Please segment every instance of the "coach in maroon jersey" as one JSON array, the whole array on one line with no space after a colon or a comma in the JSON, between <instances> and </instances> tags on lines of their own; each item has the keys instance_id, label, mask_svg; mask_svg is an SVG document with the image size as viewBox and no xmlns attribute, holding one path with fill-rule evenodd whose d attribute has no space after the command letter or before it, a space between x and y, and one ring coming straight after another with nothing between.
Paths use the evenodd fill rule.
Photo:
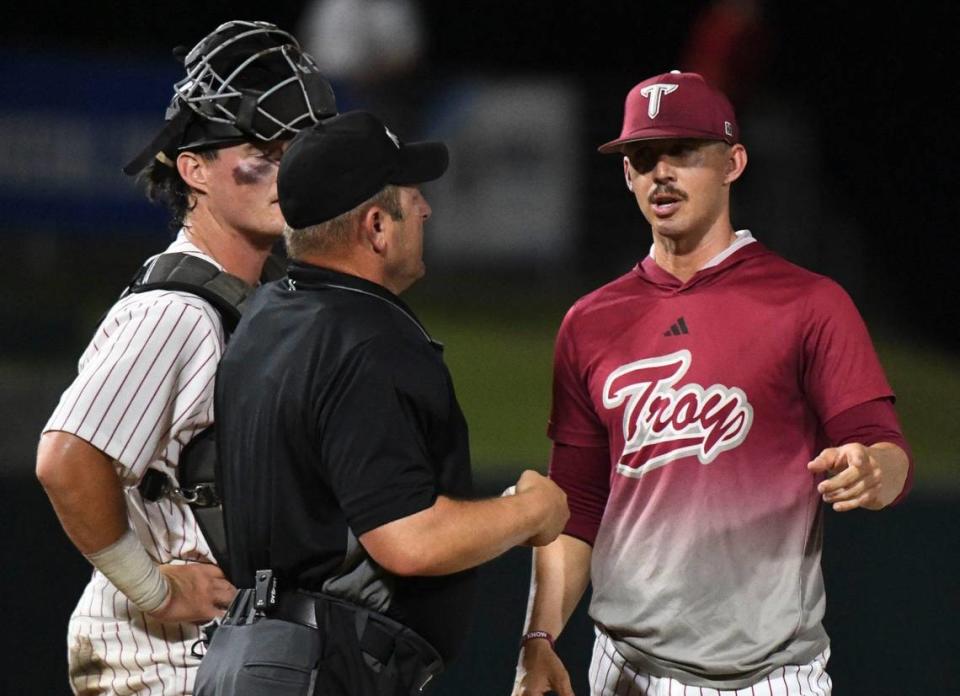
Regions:
<instances>
[{"instance_id":1,"label":"coach in maroon jersey","mask_svg":"<svg viewBox=\"0 0 960 696\"><path fill-rule=\"evenodd\" d=\"M894 398L861 317L843 289L829 279L793 265L766 249L748 230L734 230L729 217L730 188L746 168L747 158L730 102L695 73L670 72L642 81L628 93L621 136L599 148L602 153L621 153L626 184L653 230L651 253L629 273L579 300L566 315L556 341L552 412L548 432L554 443L549 474L567 493L572 517L558 541L535 551L535 575L514 694L573 693L566 670L551 647L590 581L593 589L590 613L598 631L590 669L591 693L830 694L829 641L822 625L825 601L820 565L823 500L841 512L862 508L875 511L897 502L909 490L913 467L893 407Z\"/></svg>"}]
</instances>

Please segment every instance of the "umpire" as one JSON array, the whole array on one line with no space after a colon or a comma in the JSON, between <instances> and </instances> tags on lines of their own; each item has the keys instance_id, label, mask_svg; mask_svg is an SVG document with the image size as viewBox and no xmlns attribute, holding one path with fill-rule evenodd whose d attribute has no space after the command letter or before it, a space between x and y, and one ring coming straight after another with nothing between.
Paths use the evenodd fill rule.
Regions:
<instances>
[{"instance_id":1,"label":"umpire","mask_svg":"<svg viewBox=\"0 0 960 696\"><path fill-rule=\"evenodd\" d=\"M349 112L323 122L296 137L281 162L278 188L291 264L288 278L266 286L252 299L219 367L216 400L231 579L241 590L212 641L197 678L198 696L263 694L376 695L421 693L463 644L474 599L475 567L518 544L543 545L557 537L569 515L564 494L549 479L527 470L516 483L514 495L472 501L467 428L442 357L442 349L398 295L423 276L423 225L432 212L417 185L441 177L449 160L443 143L403 143L370 113Z\"/></svg>"}]
</instances>

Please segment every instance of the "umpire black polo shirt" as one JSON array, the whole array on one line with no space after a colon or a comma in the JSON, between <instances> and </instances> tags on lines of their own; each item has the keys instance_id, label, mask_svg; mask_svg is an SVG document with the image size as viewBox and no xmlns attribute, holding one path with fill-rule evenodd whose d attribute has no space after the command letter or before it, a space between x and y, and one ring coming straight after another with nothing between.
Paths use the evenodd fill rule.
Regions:
<instances>
[{"instance_id":1,"label":"umpire black polo shirt","mask_svg":"<svg viewBox=\"0 0 960 696\"><path fill-rule=\"evenodd\" d=\"M255 570L273 568L283 589L298 588L338 595L390 615L420 633L448 661L463 643L474 598L474 570L441 577L406 578L390 575L368 556L356 539L365 532L430 507L439 494L462 498L472 493L467 430L439 344L433 341L409 308L386 288L363 279L296 261L290 267L289 278L266 285L253 295L217 369L216 416L232 582L239 587L252 587Z\"/></svg>"}]
</instances>

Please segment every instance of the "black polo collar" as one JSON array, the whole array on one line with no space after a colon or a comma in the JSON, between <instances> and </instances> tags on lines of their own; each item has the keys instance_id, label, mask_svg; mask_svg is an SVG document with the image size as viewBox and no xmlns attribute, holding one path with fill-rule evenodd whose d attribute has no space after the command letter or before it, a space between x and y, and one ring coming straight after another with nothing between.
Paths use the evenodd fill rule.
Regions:
<instances>
[{"instance_id":1,"label":"black polo collar","mask_svg":"<svg viewBox=\"0 0 960 696\"><path fill-rule=\"evenodd\" d=\"M288 277L286 282L292 290L339 290L373 297L386 302L407 316L420 330L431 344L442 349L443 344L432 337L410 307L396 295L383 286L360 277L300 261L291 260L288 267Z\"/></svg>"}]
</instances>

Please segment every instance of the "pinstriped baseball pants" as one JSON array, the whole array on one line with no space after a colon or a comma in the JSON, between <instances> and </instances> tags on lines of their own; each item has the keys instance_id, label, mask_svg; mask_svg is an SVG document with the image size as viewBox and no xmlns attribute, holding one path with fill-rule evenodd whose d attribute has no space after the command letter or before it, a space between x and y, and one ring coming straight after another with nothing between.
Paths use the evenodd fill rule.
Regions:
<instances>
[{"instance_id":1,"label":"pinstriped baseball pants","mask_svg":"<svg viewBox=\"0 0 960 696\"><path fill-rule=\"evenodd\" d=\"M200 660L192 654L191 647L200 636L200 628L191 624L164 624L153 619L137 609L101 575L97 574L85 590L69 622L67 643L70 685L74 693L83 696L110 694L117 696L188 696L193 693L194 679Z\"/></svg>"},{"instance_id":2,"label":"pinstriped baseball pants","mask_svg":"<svg viewBox=\"0 0 960 696\"><path fill-rule=\"evenodd\" d=\"M752 685L733 690L720 690L708 687L690 686L668 677L658 677L638 671L628 664L605 633L598 631L588 674L592 696L831 696L832 682L825 670L830 653L829 647L806 665L787 665L776 670Z\"/></svg>"}]
</instances>

